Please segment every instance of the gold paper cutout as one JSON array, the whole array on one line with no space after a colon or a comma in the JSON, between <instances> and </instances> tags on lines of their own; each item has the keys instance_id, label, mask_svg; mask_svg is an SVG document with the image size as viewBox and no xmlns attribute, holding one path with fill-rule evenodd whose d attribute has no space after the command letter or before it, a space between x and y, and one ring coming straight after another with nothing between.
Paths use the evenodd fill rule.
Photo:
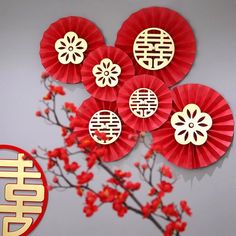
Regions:
<instances>
[{"instance_id":1,"label":"gold paper cutout","mask_svg":"<svg viewBox=\"0 0 236 236\"><path fill-rule=\"evenodd\" d=\"M146 118L150 117L157 111L158 105L158 99L156 95L152 90L145 88L142 88L135 90L130 97L129 101L129 105L130 109L134 115L140 118Z\"/></svg>"},{"instance_id":2,"label":"gold paper cutout","mask_svg":"<svg viewBox=\"0 0 236 236\"><path fill-rule=\"evenodd\" d=\"M88 46L86 41L83 39L78 37L78 35L74 32L69 32L65 34L64 38L61 38L57 40L55 44L55 48L58 53L58 60L63 64L70 64L68 63L76 64L80 64L84 59L84 53L87 49Z\"/></svg>"},{"instance_id":3,"label":"gold paper cutout","mask_svg":"<svg viewBox=\"0 0 236 236\"><path fill-rule=\"evenodd\" d=\"M96 112L90 120L89 125L89 132L92 138L98 143L104 145L110 144L116 141L119 137L121 133L122 129L121 121L119 117L113 112L109 110L101 110L97 112ZM107 140L102 140L97 137L96 132L97 131L98 131L106 134Z\"/></svg>"},{"instance_id":4,"label":"gold paper cutout","mask_svg":"<svg viewBox=\"0 0 236 236\"><path fill-rule=\"evenodd\" d=\"M26 171L25 168L34 168L33 160L24 160L24 154L20 153L22 154L18 154L18 159L10 160L0 160L0 168L17 168L17 172L11 171L0 171L0 178L12 178L17 180L16 183L12 183L6 184L5 189L5 200L11 202L15 202L15 205L0 205L0 213L12 213L16 215L13 216L4 217L2 223L3 227L3 236L19 236L25 233L29 229L33 222L33 218L25 216L25 214L40 214L42 211L42 206L36 204L43 202L44 198L45 190L43 185L35 184L26 184L25 181L27 179L41 179L41 173L39 172ZM13 225L24 225L16 231L9 232L11 223ZM22 195L24 194L18 195L14 193L17 191L34 192L34 195ZM25 203L37 203L34 205L28 205Z\"/></svg>"},{"instance_id":5,"label":"gold paper cutout","mask_svg":"<svg viewBox=\"0 0 236 236\"><path fill-rule=\"evenodd\" d=\"M184 107L184 108L182 112L175 112L171 118L171 124L172 126L175 130L175 140L180 144L185 145L191 143L195 145L200 145L204 144L207 140L208 136L207 132L212 126L212 119L209 114L201 112L200 108L195 104L189 104Z\"/></svg>"},{"instance_id":6,"label":"gold paper cutout","mask_svg":"<svg viewBox=\"0 0 236 236\"><path fill-rule=\"evenodd\" d=\"M94 66L92 72L96 79L95 81L96 81L97 86L102 87L108 86L110 87L114 87L118 84L119 80L118 77L121 73L121 69L119 65L117 64L113 64L113 62L108 58L104 58L100 63L100 64Z\"/></svg>"},{"instance_id":7,"label":"gold paper cutout","mask_svg":"<svg viewBox=\"0 0 236 236\"><path fill-rule=\"evenodd\" d=\"M159 70L165 67L170 63L173 58L175 51L175 47L174 42L171 36L165 31L159 28L150 28L143 30L136 38L133 47L133 53L136 60L139 65L144 68L148 70Z\"/></svg>"}]
</instances>

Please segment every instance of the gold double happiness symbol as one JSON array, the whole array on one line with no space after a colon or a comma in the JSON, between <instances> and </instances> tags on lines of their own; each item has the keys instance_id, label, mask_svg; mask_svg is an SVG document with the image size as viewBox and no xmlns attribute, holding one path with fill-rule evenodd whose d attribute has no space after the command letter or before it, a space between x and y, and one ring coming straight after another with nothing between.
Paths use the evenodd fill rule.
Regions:
<instances>
[{"instance_id":1,"label":"gold double happiness symbol","mask_svg":"<svg viewBox=\"0 0 236 236\"><path fill-rule=\"evenodd\" d=\"M0 205L0 213L9 214L14 214L14 216L8 216L3 218L2 227L2 232L3 236L19 236L25 233L30 227L33 223L33 218L25 215L28 214L35 215L39 215L42 211L42 207L37 203L42 203L44 199L45 193L45 189L43 185L25 183L30 179L35 179L33 180L41 179L41 173L30 170L27 173L25 168L33 168L34 164L32 160L24 159L25 154L19 153L18 155L18 159L10 160L0 160L0 168L4 168L17 169L17 171L8 171L4 170L0 171L0 178L16 179L16 183L12 183L6 184L5 189L5 200L9 202L15 202L15 205ZM11 231L11 225L23 226L14 231Z\"/></svg>"},{"instance_id":2,"label":"gold double happiness symbol","mask_svg":"<svg viewBox=\"0 0 236 236\"><path fill-rule=\"evenodd\" d=\"M130 110L131 110L134 115L140 118L146 118L150 117L156 113L158 106L158 99L156 95L152 90L145 88L141 88L136 90L131 94L129 101Z\"/></svg>"},{"instance_id":3,"label":"gold double happiness symbol","mask_svg":"<svg viewBox=\"0 0 236 236\"><path fill-rule=\"evenodd\" d=\"M89 132L92 138L98 143L103 145L107 145L112 143L116 141L119 137L121 133L122 127L122 125L119 117L113 112L109 110L100 110L94 114L90 120L89 125ZM107 140L103 140L99 139L96 135L96 130L98 131L106 134Z\"/></svg>"},{"instance_id":4,"label":"gold double happiness symbol","mask_svg":"<svg viewBox=\"0 0 236 236\"><path fill-rule=\"evenodd\" d=\"M144 68L148 70L159 70L167 66L172 60L174 56L175 50L175 46L174 42L172 38L167 32L162 29L158 28L149 28L144 30L137 36L133 45L133 53L136 60L139 65Z\"/></svg>"}]
</instances>

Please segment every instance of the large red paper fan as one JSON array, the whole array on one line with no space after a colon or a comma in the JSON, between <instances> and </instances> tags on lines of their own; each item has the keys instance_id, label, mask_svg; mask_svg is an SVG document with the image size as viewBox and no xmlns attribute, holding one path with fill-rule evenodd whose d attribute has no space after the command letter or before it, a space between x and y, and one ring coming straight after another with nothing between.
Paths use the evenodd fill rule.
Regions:
<instances>
[{"instance_id":1,"label":"large red paper fan","mask_svg":"<svg viewBox=\"0 0 236 236\"><path fill-rule=\"evenodd\" d=\"M134 67L132 61L125 52L118 48L113 47L103 46L90 53L84 62L81 72L82 77L82 81L87 91L94 97L101 100L108 101L115 101L117 98L118 92L121 86L129 79L134 76ZM94 72L94 68L98 66L100 70L98 76L98 78ZM97 79L104 79L105 83L101 85L97 83ZM111 83L116 79L115 83L109 84L107 80L112 78ZM104 73L108 73L108 76L104 76ZM108 60L108 62L104 64L102 63ZM114 68L114 71L111 70Z\"/></svg>"},{"instance_id":2,"label":"large red paper fan","mask_svg":"<svg viewBox=\"0 0 236 236\"><path fill-rule=\"evenodd\" d=\"M162 81L157 78L153 76L147 75L139 75L135 76L126 83L123 86L120 90L117 102L118 109L119 113L123 120L125 124L129 125L132 128L139 131L148 131L156 129L160 127L169 117L172 107L172 100L171 93L167 87ZM134 96L135 100L133 103L133 113L131 110L132 104L131 106L130 99ZM156 96L158 105L155 108L155 98ZM153 103L151 106L145 106L149 103ZM151 101L148 97L152 97ZM142 113L145 112L146 114ZM143 103L146 102L146 104Z\"/></svg>"},{"instance_id":3,"label":"large red paper fan","mask_svg":"<svg viewBox=\"0 0 236 236\"><path fill-rule=\"evenodd\" d=\"M208 134L206 142L201 145L195 145L191 143L184 145L178 143L175 138L175 130L172 126L170 121L166 122L159 130L153 132L153 144L157 151L158 151L169 161L180 167L191 169L209 166L219 160L227 151L232 141L234 130L234 122L232 112L228 104L222 96L214 90L206 86L198 84L190 84L179 86L173 89L173 110L172 114L183 110L186 105L191 104L195 104L200 108L202 112L209 114L212 119L212 125L206 134Z\"/></svg>"},{"instance_id":4,"label":"large red paper fan","mask_svg":"<svg viewBox=\"0 0 236 236\"><path fill-rule=\"evenodd\" d=\"M40 45L40 55L42 64L50 76L59 81L66 83L72 84L81 82L81 76L80 71L82 66L83 60L80 64L75 64L71 63L65 64L60 63L58 59L58 53L55 48L55 45L58 39L62 39L68 32L72 32L77 33L78 37L86 41L87 45L86 50L84 53L84 59L92 51L97 48L105 44L104 39L102 34L96 25L90 21L84 18L80 17L72 16L62 18L51 24L48 29L44 33Z\"/></svg>"},{"instance_id":5,"label":"large red paper fan","mask_svg":"<svg viewBox=\"0 0 236 236\"><path fill-rule=\"evenodd\" d=\"M80 107L77 113L80 120L80 126L76 130L78 136L79 142L90 135L89 126L90 121L93 116L98 112L102 110L113 111L118 117L117 107L115 102L106 102L98 100L92 97L84 101ZM122 123L122 125L120 134L117 140L110 144L102 145L106 150L105 154L102 158L102 161L109 162L116 161L122 158L130 152L135 146L137 141L131 138L132 134L137 136L137 133L126 125Z\"/></svg>"},{"instance_id":6,"label":"large red paper fan","mask_svg":"<svg viewBox=\"0 0 236 236\"><path fill-rule=\"evenodd\" d=\"M132 14L123 24L118 32L116 41L115 45L125 51L131 58L133 60L136 71L136 74L148 74L156 76L162 80L166 83L168 87L173 85L177 83L183 79L187 74L190 70L193 64L195 58L196 50L196 43L194 34L190 25L180 14L175 11L162 7L148 7L140 10ZM158 28L168 33L172 39L174 44L175 48L174 54L172 59L167 66L161 69L150 70L139 65L139 64L135 58L133 50L133 46L137 36L142 32L150 28Z\"/></svg>"}]
</instances>

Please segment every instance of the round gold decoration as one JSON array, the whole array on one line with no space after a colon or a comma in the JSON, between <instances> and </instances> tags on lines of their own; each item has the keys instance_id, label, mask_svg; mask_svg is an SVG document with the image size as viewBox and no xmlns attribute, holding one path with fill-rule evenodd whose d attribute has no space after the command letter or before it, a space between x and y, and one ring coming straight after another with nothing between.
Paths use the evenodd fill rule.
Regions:
<instances>
[{"instance_id":1,"label":"round gold decoration","mask_svg":"<svg viewBox=\"0 0 236 236\"><path fill-rule=\"evenodd\" d=\"M46 210L48 199L47 183L43 171L35 159L30 154L19 148L9 145L0 145L0 188L5 192L1 193L2 197L0 204L0 213L2 216L0 225L2 236L27 236L35 229L41 220Z\"/></svg>"},{"instance_id":2,"label":"round gold decoration","mask_svg":"<svg viewBox=\"0 0 236 236\"><path fill-rule=\"evenodd\" d=\"M129 102L130 109L135 116L142 118L147 118L152 116L156 111L158 107L158 99L156 95L151 89L143 88L139 88L132 93L130 97Z\"/></svg>"},{"instance_id":3,"label":"round gold decoration","mask_svg":"<svg viewBox=\"0 0 236 236\"><path fill-rule=\"evenodd\" d=\"M113 143L118 139L121 133L122 129L121 121L119 117L113 112L109 110L100 110L94 114L90 120L89 125L89 132L91 136L94 140L95 141L100 144L105 145ZM101 133L105 133L106 135L106 140L101 139L96 135L96 131L98 131Z\"/></svg>"},{"instance_id":4,"label":"round gold decoration","mask_svg":"<svg viewBox=\"0 0 236 236\"><path fill-rule=\"evenodd\" d=\"M150 28L143 30L136 38L133 45L133 53L136 60L139 65L144 68L150 70L159 70L165 67L170 63L174 56L175 50L175 46L174 42L172 38L167 32L162 29L158 28Z\"/></svg>"},{"instance_id":5,"label":"round gold decoration","mask_svg":"<svg viewBox=\"0 0 236 236\"><path fill-rule=\"evenodd\" d=\"M105 58L101 60L100 64L94 66L92 72L95 78L95 79L97 86L102 88L106 86L113 87L114 87L118 84L119 80L119 76L121 73L121 69L119 65L118 64L114 64L109 58Z\"/></svg>"},{"instance_id":6,"label":"round gold decoration","mask_svg":"<svg viewBox=\"0 0 236 236\"><path fill-rule=\"evenodd\" d=\"M88 45L86 41L83 39L78 37L78 35L74 32L69 32L65 34L64 38L61 38L57 40L55 44L55 48L58 53L58 59L61 64L70 64L68 63L76 64L80 64L84 59L84 53L87 49Z\"/></svg>"},{"instance_id":7,"label":"round gold decoration","mask_svg":"<svg viewBox=\"0 0 236 236\"><path fill-rule=\"evenodd\" d=\"M174 113L172 117L171 118L171 124L172 126L175 130L175 140L180 144L185 145L191 143L195 145L203 145L207 140L208 136L207 132L212 126L212 119L210 115L201 111L199 107L195 104L189 104L184 107L183 111Z\"/></svg>"}]
</instances>

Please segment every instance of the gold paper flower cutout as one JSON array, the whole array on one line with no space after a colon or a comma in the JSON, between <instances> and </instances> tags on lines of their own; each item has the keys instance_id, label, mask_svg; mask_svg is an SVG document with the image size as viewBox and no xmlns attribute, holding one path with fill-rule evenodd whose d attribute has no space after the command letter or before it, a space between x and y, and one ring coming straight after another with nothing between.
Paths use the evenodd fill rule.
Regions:
<instances>
[{"instance_id":1,"label":"gold paper flower cutout","mask_svg":"<svg viewBox=\"0 0 236 236\"><path fill-rule=\"evenodd\" d=\"M119 82L119 78L118 78L121 73L121 67L117 64L113 64L113 62L108 58L104 58L100 63L100 64L94 66L92 72L96 79L95 78L96 85L103 88L104 86L115 87L118 83Z\"/></svg>"},{"instance_id":2,"label":"gold paper flower cutout","mask_svg":"<svg viewBox=\"0 0 236 236\"><path fill-rule=\"evenodd\" d=\"M57 40L55 44L55 48L58 53L58 60L63 64L70 64L68 63L76 64L80 64L84 59L84 53L87 49L88 46L86 41L83 39L78 37L78 35L74 32L69 32L65 34L64 38L61 38Z\"/></svg>"},{"instance_id":3,"label":"gold paper flower cutout","mask_svg":"<svg viewBox=\"0 0 236 236\"><path fill-rule=\"evenodd\" d=\"M184 108L182 112L175 112L171 118L171 124L172 126L175 130L175 140L180 144L185 145L191 143L195 145L203 145L207 140L208 136L207 132L212 126L212 119L209 114L201 112L200 108L195 104L189 104L184 107Z\"/></svg>"}]
</instances>

